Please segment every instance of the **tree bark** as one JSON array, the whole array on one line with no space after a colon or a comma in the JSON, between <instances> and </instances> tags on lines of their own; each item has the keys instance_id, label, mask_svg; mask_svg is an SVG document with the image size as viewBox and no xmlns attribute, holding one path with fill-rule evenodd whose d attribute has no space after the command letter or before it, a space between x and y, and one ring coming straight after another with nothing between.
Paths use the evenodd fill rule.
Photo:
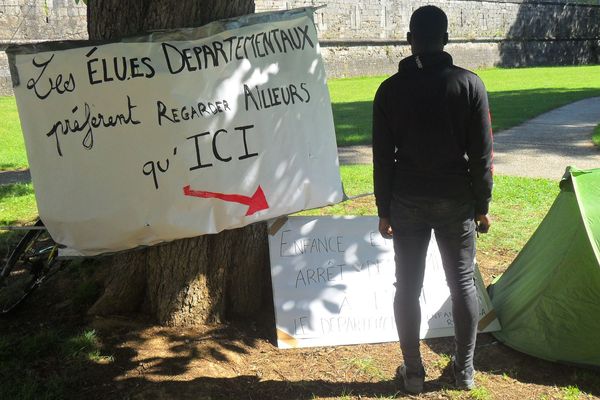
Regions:
<instances>
[{"instance_id":1,"label":"tree bark","mask_svg":"<svg viewBox=\"0 0 600 400\"><path fill-rule=\"evenodd\" d=\"M254 0L229 0L225 1L217 0L89 0L87 10L88 30L89 38L95 40L110 39L144 33L152 30L200 26L215 20L243 15L254 12Z\"/></svg>"},{"instance_id":2,"label":"tree bark","mask_svg":"<svg viewBox=\"0 0 600 400\"><path fill-rule=\"evenodd\" d=\"M214 235L207 235L121 253L104 258L99 268L108 268L104 292L88 312L93 315L124 314L143 312L162 324L177 326L184 326L221 321L232 314L250 316L259 311L270 288L270 279L266 224L260 223ZM247 14L254 11L254 1L247 0L89 0L88 5L88 28L90 40L113 39L159 29L200 26L214 20Z\"/></svg>"}]
</instances>

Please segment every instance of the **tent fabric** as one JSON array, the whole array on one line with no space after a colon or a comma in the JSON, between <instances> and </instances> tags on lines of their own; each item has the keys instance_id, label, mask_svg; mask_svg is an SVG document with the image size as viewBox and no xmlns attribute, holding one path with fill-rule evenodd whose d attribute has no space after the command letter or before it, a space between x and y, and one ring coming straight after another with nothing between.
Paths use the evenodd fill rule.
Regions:
<instances>
[{"instance_id":1,"label":"tent fabric","mask_svg":"<svg viewBox=\"0 0 600 400\"><path fill-rule=\"evenodd\" d=\"M489 288L490 297L503 330L493 333L502 342L519 351L547 360L599 368L600 361L600 169L580 170L570 167L561 183L561 191L541 224L512 264Z\"/></svg>"}]
</instances>

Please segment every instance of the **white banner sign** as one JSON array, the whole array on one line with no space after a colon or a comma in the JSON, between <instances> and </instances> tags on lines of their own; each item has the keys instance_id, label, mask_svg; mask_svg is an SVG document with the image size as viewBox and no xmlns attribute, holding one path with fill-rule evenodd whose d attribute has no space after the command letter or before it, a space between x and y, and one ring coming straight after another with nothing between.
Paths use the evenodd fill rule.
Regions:
<instances>
[{"instance_id":1,"label":"white banner sign","mask_svg":"<svg viewBox=\"0 0 600 400\"><path fill-rule=\"evenodd\" d=\"M90 255L216 232L342 200L342 192L330 101L311 8L273 13L251 15L202 27L127 39L121 42L94 45L90 43L40 44L9 49L16 96L40 215L55 240L79 253Z\"/></svg>"},{"instance_id":2,"label":"white banner sign","mask_svg":"<svg viewBox=\"0 0 600 400\"><path fill-rule=\"evenodd\" d=\"M378 222L377 217L290 217L282 227L272 223L269 242L278 345L283 348L320 346L397 341L398 337L394 318L393 307L395 272L393 241L383 239L376 229ZM420 298L422 315L421 338L450 336L454 335L450 294L446 283L439 250L433 236L428 249L424 285ZM501 329L477 268L475 278L480 304L480 329L484 333Z\"/></svg>"}]
</instances>

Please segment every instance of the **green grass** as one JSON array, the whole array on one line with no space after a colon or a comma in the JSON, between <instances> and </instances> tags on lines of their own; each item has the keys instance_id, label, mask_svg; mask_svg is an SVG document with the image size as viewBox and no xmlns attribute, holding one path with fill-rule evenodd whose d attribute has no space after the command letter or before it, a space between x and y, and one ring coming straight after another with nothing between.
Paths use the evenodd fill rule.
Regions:
<instances>
[{"instance_id":1,"label":"green grass","mask_svg":"<svg viewBox=\"0 0 600 400\"><path fill-rule=\"evenodd\" d=\"M37 208L34 191L32 186L29 182L28 184L12 184L0 186L0 225L10 225L20 223L32 222L37 216Z\"/></svg>"},{"instance_id":2,"label":"green grass","mask_svg":"<svg viewBox=\"0 0 600 400\"><path fill-rule=\"evenodd\" d=\"M450 365L450 363L452 360L451 356L447 354L441 353L436 361L434 361L432 365L437 368L441 370L443 370Z\"/></svg>"},{"instance_id":3,"label":"green grass","mask_svg":"<svg viewBox=\"0 0 600 400\"><path fill-rule=\"evenodd\" d=\"M359 373L373 380L382 380L386 379L385 374L377 364L377 361L370 357L354 357L356 358L351 358L345 361L347 365L351 368L355 370Z\"/></svg>"},{"instance_id":4,"label":"green grass","mask_svg":"<svg viewBox=\"0 0 600 400\"><path fill-rule=\"evenodd\" d=\"M559 191L558 184L552 180L501 176L496 176L492 203L489 209L493 219L492 228L489 233L480 237L478 247L483 252L509 252L513 254L519 251L540 223ZM37 215L37 208L31 184L0 185L0 225L8 225L32 222ZM340 170L346 193L351 196L373 192L372 165L342 165ZM299 215L376 215L376 209L372 195L323 208L301 212ZM8 233L0 231L0 244L5 243L9 237ZM82 293L95 292L93 287L82 288Z\"/></svg>"},{"instance_id":5,"label":"green grass","mask_svg":"<svg viewBox=\"0 0 600 400\"><path fill-rule=\"evenodd\" d=\"M0 185L0 226L28 224L33 222L38 217L37 206L33 189L32 184L11 184L9 185ZM21 236L21 232L0 230L0 260L11 249L17 244Z\"/></svg>"},{"instance_id":6,"label":"green grass","mask_svg":"<svg viewBox=\"0 0 600 400\"><path fill-rule=\"evenodd\" d=\"M493 219L492 228L488 234L480 236L478 246L481 252L509 253L517 254L540 223L559 191L558 184L552 180L501 176L496 176L492 203L490 207L490 213ZM0 185L0 225L26 224L31 222L38 216L34 193L31 184ZM342 165L340 169L346 193L351 196L373 192L372 171L371 165ZM372 195L323 208L300 212L298 215L376 215L376 209ZM2 248L14 241L15 233L0 230L0 244ZM81 288L82 297L93 297L96 290L93 286Z\"/></svg>"},{"instance_id":7,"label":"green grass","mask_svg":"<svg viewBox=\"0 0 600 400\"><path fill-rule=\"evenodd\" d=\"M506 69L493 69L477 71L479 75L484 82L489 93L490 105L494 129L498 131L517 125L544 112L587 97L600 96L600 66L578 66L574 67L549 67Z\"/></svg>"},{"instance_id":8,"label":"green grass","mask_svg":"<svg viewBox=\"0 0 600 400\"><path fill-rule=\"evenodd\" d=\"M579 389L578 387L574 386L568 386L562 389L562 399L565 400L575 400L580 399L583 394Z\"/></svg>"},{"instance_id":9,"label":"green grass","mask_svg":"<svg viewBox=\"0 0 600 400\"><path fill-rule=\"evenodd\" d=\"M585 66L581 67L563 67L483 70L479 72L489 91L495 130L503 129L519 123L540 113L581 98L600 94L600 66ZM548 206L558 191L557 185L550 181L537 179L497 177L491 212L495 220L491 234L481 236L480 248L484 251L494 246L514 252L520 249L546 211ZM366 143L370 142L371 118L371 100L383 76L330 80L329 85L332 99L339 145ZM3 117L0 122L0 170L27 167L14 97L0 98L0 111ZM32 221L38 213L31 184L0 185L0 226ZM342 166L341 170L346 191L350 195L372 191L372 167L366 166ZM361 215L376 214L372 199L359 199L319 210L307 211L304 215L344 215L348 214ZM600 127L597 127L594 137L600 142Z\"/></svg>"},{"instance_id":10,"label":"green grass","mask_svg":"<svg viewBox=\"0 0 600 400\"><path fill-rule=\"evenodd\" d=\"M595 128L592 134L592 141L595 146L600 147L600 124L598 124Z\"/></svg>"},{"instance_id":11,"label":"green grass","mask_svg":"<svg viewBox=\"0 0 600 400\"><path fill-rule=\"evenodd\" d=\"M73 359L86 360L94 362L110 362L114 361L113 357L101 355L99 342L95 330L86 330L80 334L68 338L64 343L62 353L68 358Z\"/></svg>"},{"instance_id":12,"label":"green grass","mask_svg":"<svg viewBox=\"0 0 600 400\"><path fill-rule=\"evenodd\" d=\"M373 192L372 166L368 165L341 165L340 171L345 192L349 196ZM376 211L371 197L358 199L336 204L328 207L299 212L298 215L319 216L317 215L376 215Z\"/></svg>"},{"instance_id":13,"label":"green grass","mask_svg":"<svg viewBox=\"0 0 600 400\"><path fill-rule=\"evenodd\" d=\"M559 191L558 183L553 180L502 176L495 176L495 182L492 202L490 206L490 213L492 217L492 226L488 234L480 235L478 247L482 252L495 252L499 251L515 253L521 250L525 243L533 233L547 212Z\"/></svg>"},{"instance_id":14,"label":"green grass","mask_svg":"<svg viewBox=\"0 0 600 400\"><path fill-rule=\"evenodd\" d=\"M495 176L495 183L490 211L493 220L490 232L479 237L478 248L481 252L486 252L515 255L524 245L544 217L559 191L558 183L551 180L503 176ZM372 174L372 167L368 165L346 165L339 167L346 193L350 196L373 191ZM323 208L301 212L299 215L376 215L376 209L372 195Z\"/></svg>"},{"instance_id":15,"label":"green grass","mask_svg":"<svg viewBox=\"0 0 600 400\"><path fill-rule=\"evenodd\" d=\"M547 111L587 97L600 96L600 66L577 66L575 67L547 67L508 69L499 68L476 71L484 82L488 91L494 132L509 128ZM336 130L337 141L339 146L371 143L371 114L372 100L379 85L386 77L352 78L331 80L328 85L330 90Z\"/></svg>"},{"instance_id":16,"label":"green grass","mask_svg":"<svg viewBox=\"0 0 600 400\"><path fill-rule=\"evenodd\" d=\"M489 390L484 387L479 386L469 391L449 389L445 389L441 391L448 399L455 400L489 400L493 399L493 397Z\"/></svg>"},{"instance_id":17,"label":"green grass","mask_svg":"<svg viewBox=\"0 0 600 400\"><path fill-rule=\"evenodd\" d=\"M497 68L477 71L488 89L494 130L499 131L516 125L542 113L580 99L600 95L600 66L577 66L575 67L546 67L507 69ZM331 79L328 84L331 96L338 146L344 146L358 144L367 144L371 142L371 118L372 100L379 85L386 77L380 76L338 79ZM22 169L28 166L14 97L0 97L0 166L0 170Z\"/></svg>"},{"instance_id":18,"label":"green grass","mask_svg":"<svg viewBox=\"0 0 600 400\"><path fill-rule=\"evenodd\" d=\"M14 97L0 97L0 170L10 170L27 168L28 164L25 149L23 136L21 132L21 128L16 106L16 102Z\"/></svg>"},{"instance_id":19,"label":"green grass","mask_svg":"<svg viewBox=\"0 0 600 400\"><path fill-rule=\"evenodd\" d=\"M332 79L328 83L332 104L336 134L338 146L371 143L372 107L372 101L378 87L385 77L360 77L357 78Z\"/></svg>"},{"instance_id":20,"label":"green grass","mask_svg":"<svg viewBox=\"0 0 600 400\"><path fill-rule=\"evenodd\" d=\"M492 399L492 396L488 390L484 387L478 386L470 391L469 394L469 398L475 400L487 400Z\"/></svg>"}]
</instances>

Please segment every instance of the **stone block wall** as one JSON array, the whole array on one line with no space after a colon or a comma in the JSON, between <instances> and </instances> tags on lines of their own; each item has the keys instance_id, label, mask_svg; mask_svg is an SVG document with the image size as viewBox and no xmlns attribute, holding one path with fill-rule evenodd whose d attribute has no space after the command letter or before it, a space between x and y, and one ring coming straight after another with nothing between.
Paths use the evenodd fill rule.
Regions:
<instances>
[{"instance_id":1,"label":"stone block wall","mask_svg":"<svg viewBox=\"0 0 600 400\"><path fill-rule=\"evenodd\" d=\"M9 44L28 43L50 40L87 39L86 6L81 2L77 5L74 0L0 0L0 95L12 95L12 86L8 69L8 63L4 51Z\"/></svg>"},{"instance_id":2,"label":"stone block wall","mask_svg":"<svg viewBox=\"0 0 600 400\"><path fill-rule=\"evenodd\" d=\"M411 54L405 39L411 14L418 7L428 4L436 5L445 10L449 19L450 44L446 47L457 64L469 68L500 66L563 65L600 63L600 0L579 0L574 3L560 0L373 0L255 0L257 12L327 4L315 13L315 22L319 35L324 59L330 77L391 74L396 70L399 59ZM9 43L23 43L46 40L82 39L87 37L85 5L74 0L1 0L0 5L0 94L12 94L6 58L3 51Z\"/></svg>"},{"instance_id":3,"label":"stone block wall","mask_svg":"<svg viewBox=\"0 0 600 400\"><path fill-rule=\"evenodd\" d=\"M1 0L0 5L0 41L4 42L9 41L28 41L74 39L79 39L87 37L86 8L82 2L76 5L75 0Z\"/></svg>"},{"instance_id":4,"label":"stone block wall","mask_svg":"<svg viewBox=\"0 0 600 400\"><path fill-rule=\"evenodd\" d=\"M446 50L453 55L457 64L469 68L500 66L569 65L600 63L600 0L573 2L549 0L526 1L522 0L497 0L487 1L465 0L329 0L326 7L318 10L314 16L329 76L336 77L359 75L388 74L395 71L400 58L410 55L410 50L405 40L412 12L421 5L432 4L441 8L448 14L450 42ZM256 0L256 11L263 11L308 6L317 6L326 2L301 0Z\"/></svg>"},{"instance_id":5,"label":"stone block wall","mask_svg":"<svg viewBox=\"0 0 600 400\"><path fill-rule=\"evenodd\" d=\"M464 40L517 38L532 39L546 39L582 37L598 37L600 33L600 1L595 4L580 4L562 1L556 2L545 1L525 2L521 0L504 1L500 0L486 1L464 0L330 0L322 2L327 6L316 11L315 20L321 40L341 40L390 39L403 40L408 32L410 17L413 11L419 7L429 4L442 8L448 16L449 24L449 31L451 38ZM308 6L318 6L321 2L301 0L256 0L256 12Z\"/></svg>"}]
</instances>

